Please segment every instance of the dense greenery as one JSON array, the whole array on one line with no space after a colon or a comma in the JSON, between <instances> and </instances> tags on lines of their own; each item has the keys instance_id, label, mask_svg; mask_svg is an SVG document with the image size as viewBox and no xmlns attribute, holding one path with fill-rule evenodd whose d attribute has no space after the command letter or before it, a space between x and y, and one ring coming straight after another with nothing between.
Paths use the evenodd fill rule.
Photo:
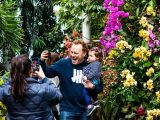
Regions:
<instances>
[{"instance_id":1,"label":"dense greenery","mask_svg":"<svg viewBox=\"0 0 160 120\"><path fill-rule=\"evenodd\" d=\"M21 22L20 21L20 17L17 16L17 10L15 6L15 2L14 2L11 0L3 0L5 1L0 1L0 53L3 61L1 62L6 63L10 58L10 57L14 56L16 52L20 50L22 42L22 34L23 36L22 30L20 26Z\"/></svg>"},{"instance_id":2,"label":"dense greenery","mask_svg":"<svg viewBox=\"0 0 160 120\"><path fill-rule=\"evenodd\" d=\"M37 0L4 0L0 2L0 51L3 63L7 63L15 54L25 53L30 54L31 50L35 51L34 52L34 56L39 56L40 52L44 49L47 49L53 51L60 49L60 44L62 43L63 39L63 34L60 27L57 26L56 18L54 14L53 8L53 4L51 0L43 0L45 1Z\"/></svg>"},{"instance_id":3,"label":"dense greenery","mask_svg":"<svg viewBox=\"0 0 160 120\"><path fill-rule=\"evenodd\" d=\"M105 12L104 11L102 6L103 2L103 0L75 0L77 1L71 0L56 0L56 3L55 0L54 1L55 5L59 5L60 7L59 11L55 14L58 16L60 25L61 25L65 26L67 31L70 30L77 29L78 32L81 32L82 30L82 23L83 19L82 16L83 13L88 15L90 19L91 29L91 39L99 39L99 38L101 35L106 17L104 17Z\"/></svg>"},{"instance_id":4,"label":"dense greenery","mask_svg":"<svg viewBox=\"0 0 160 120\"><path fill-rule=\"evenodd\" d=\"M39 56L39 55L43 49L48 49L54 51L57 49L60 49L60 43L61 43L63 39L63 35L60 28L56 26L56 18L54 14L52 1L50 0L17 0L17 7L20 8L20 12L22 17L22 28L24 31L23 43L21 51L21 53L26 53L30 50L33 49L34 51L34 57L35 55Z\"/></svg>"}]
</instances>

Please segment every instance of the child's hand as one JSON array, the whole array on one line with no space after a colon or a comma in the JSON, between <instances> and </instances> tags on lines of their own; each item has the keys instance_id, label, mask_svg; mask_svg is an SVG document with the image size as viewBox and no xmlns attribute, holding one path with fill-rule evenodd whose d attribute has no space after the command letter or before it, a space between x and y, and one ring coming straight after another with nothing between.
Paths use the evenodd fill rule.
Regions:
<instances>
[{"instance_id":1,"label":"child's hand","mask_svg":"<svg viewBox=\"0 0 160 120\"><path fill-rule=\"evenodd\" d=\"M82 76L82 80L85 82L87 79L87 77L86 76Z\"/></svg>"},{"instance_id":2,"label":"child's hand","mask_svg":"<svg viewBox=\"0 0 160 120\"><path fill-rule=\"evenodd\" d=\"M83 83L84 87L90 89L94 89L95 88L94 84L91 84L93 83L89 80L85 80Z\"/></svg>"}]
</instances>

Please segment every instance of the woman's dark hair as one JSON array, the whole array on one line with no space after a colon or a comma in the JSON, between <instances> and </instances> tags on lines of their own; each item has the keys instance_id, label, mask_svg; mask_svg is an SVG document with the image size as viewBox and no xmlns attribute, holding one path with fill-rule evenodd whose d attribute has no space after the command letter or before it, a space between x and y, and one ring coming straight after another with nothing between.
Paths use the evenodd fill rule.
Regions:
<instances>
[{"instance_id":1,"label":"woman's dark hair","mask_svg":"<svg viewBox=\"0 0 160 120\"><path fill-rule=\"evenodd\" d=\"M51 53L47 60L46 59L46 64L49 65L53 64L54 63L60 59L59 54L54 52L51 52Z\"/></svg>"},{"instance_id":2,"label":"woman's dark hair","mask_svg":"<svg viewBox=\"0 0 160 120\"><path fill-rule=\"evenodd\" d=\"M25 95L25 91L27 84L26 80L24 79L29 76L31 71L31 61L26 54L21 54L23 55L20 55L16 57L14 57L11 61L11 65L10 72L12 81L11 84L11 93L14 99L19 100L19 101L22 100Z\"/></svg>"}]
</instances>

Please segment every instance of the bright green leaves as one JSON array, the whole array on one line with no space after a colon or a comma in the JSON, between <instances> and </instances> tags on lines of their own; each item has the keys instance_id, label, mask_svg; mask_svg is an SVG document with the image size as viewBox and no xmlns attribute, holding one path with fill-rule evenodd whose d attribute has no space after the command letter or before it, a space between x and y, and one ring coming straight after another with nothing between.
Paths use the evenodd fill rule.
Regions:
<instances>
[{"instance_id":1,"label":"bright green leaves","mask_svg":"<svg viewBox=\"0 0 160 120\"><path fill-rule=\"evenodd\" d=\"M33 44L33 49L37 49L42 48L46 45L44 41L41 39L35 39L34 41L33 39L32 46Z\"/></svg>"},{"instance_id":2,"label":"bright green leaves","mask_svg":"<svg viewBox=\"0 0 160 120\"><path fill-rule=\"evenodd\" d=\"M20 22L18 17L17 16L17 11L16 11L14 2L11 0L6 0L2 2L0 2L0 48L2 48L6 46L7 46L9 50L10 48L15 52L20 49L20 46L22 42L22 30L18 25L20 26Z\"/></svg>"}]
</instances>

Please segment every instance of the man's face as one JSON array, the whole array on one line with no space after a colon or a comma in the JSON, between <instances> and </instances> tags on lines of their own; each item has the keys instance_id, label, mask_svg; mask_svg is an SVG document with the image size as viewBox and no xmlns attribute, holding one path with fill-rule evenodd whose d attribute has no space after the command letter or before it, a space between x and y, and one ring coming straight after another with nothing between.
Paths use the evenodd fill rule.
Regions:
<instances>
[{"instance_id":1,"label":"man's face","mask_svg":"<svg viewBox=\"0 0 160 120\"><path fill-rule=\"evenodd\" d=\"M86 54L86 53L82 51L82 45L80 44L75 44L77 45L73 44L71 47L70 54L71 59L73 64L77 65L78 64L82 63L84 61L84 57Z\"/></svg>"}]
</instances>

